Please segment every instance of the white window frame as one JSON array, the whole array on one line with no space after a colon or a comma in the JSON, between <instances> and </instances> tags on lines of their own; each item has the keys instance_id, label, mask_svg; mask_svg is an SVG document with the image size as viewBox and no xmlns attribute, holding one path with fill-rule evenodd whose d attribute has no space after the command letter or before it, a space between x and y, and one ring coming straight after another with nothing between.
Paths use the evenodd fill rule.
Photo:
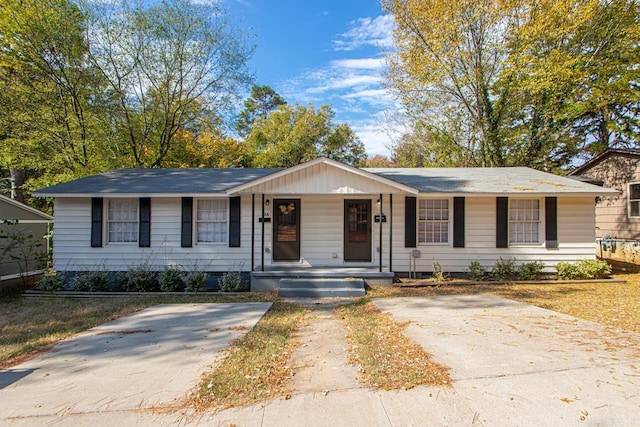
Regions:
<instances>
[{"instance_id":1,"label":"white window frame","mask_svg":"<svg viewBox=\"0 0 640 427\"><path fill-rule=\"evenodd\" d=\"M193 216L194 230L194 242L198 245L211 245L220 246L228 244L229 236L229 200L225 198L201 198L195 200ZM202 220L198 219L199 206L200 202L204 202L207 201L212 201L224 204L224 210L225 218L218 220ZM200 225L205 223L213 223L224 224L225 228L224 235L224 239L221 241L203 241L199 240L199 229Z\"/></svg>"},{"instance_id":2,"label":"white window frame","mask_svg":"<svg viewBox=\"0 0 640 427\"><path fill-rule=\"evenodd\" d=\"M632 199L632 186L636 185L640 187L640 182L633 182L628 184L627 191L627 212L628 218L640 218L640 198L638 199ZM638 215L632 215L632 203L638 203Z\"/></svg>"},{"instance_id":3,"label":"white window frame","mask_svg":"<svg viewBox=\"0 0 640 427\"><path fill-rule=\"evenodd\" d=\"M538 246L544 242L541 238L541 234L544 228L543 217L544 210L543 201L541 198L509 198L508 215L508 238L509 246ZM537 213L537 219L512 219L512 203L519 202L529 202L537 202L538 206ZM536 240L530 242L513 240L512 225L516 223L526 224L529 223L537 225L537 233Z\"/></svg>"},{"instance_id":4,"label":"white window frame","mask_svg":"<svg viewBox=\"0 0 640 427\"><path fill-rule=\"evenodd\" d=\"M440 246L450 246L452 241L452 200L449 198L418 198L417 215L417 241L419 245ZM447 242L430 242L422 240L422 234L420 230L420 224L434 223L446 223L446 233ZM424 202L425 206L428 201L447 201L447 220L439 219L426 219L426 205L425 208L425 219L421 219L421 206Z\"/></svg>"},{"instance_id":5,"label":"white window frame","mask_svg":"<svg viewBox=\"0 0 640 427\"><path fill-rule=\"evenodd\" d=\"M139 243L139 218L140 212L139 199L135 198L110 198L106 200L104 209L105 227L104 226L105 242L109 245L133 245ZM133 202L136 208L135 221L131 220L124 221L120 220L110 220L111 202L123 202ZM111 229L112 225L117 223L128 223L132 224L135 223L135 240L125 241L111 241Z\"/></svg>"}]
</instances>

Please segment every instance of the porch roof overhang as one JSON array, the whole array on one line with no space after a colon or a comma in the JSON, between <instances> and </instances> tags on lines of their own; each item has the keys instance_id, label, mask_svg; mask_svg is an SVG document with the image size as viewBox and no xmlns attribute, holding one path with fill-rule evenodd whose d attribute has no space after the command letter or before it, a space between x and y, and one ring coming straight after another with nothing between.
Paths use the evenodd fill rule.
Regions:
<instances>
[{"instance_id":1,"label":"porch roof overhang","mask_svg":"<svg viewBox=\"0 0 640 427\"><path fill-rule=\"evenodd\" d=\"M384 193L417 195L419 190L412 187L372 173L324 157L320 157L311 161L278 171L226 190L228 195L237 195L245 193L272 194L312 194L316 195L325 194L373 194Z\"/></svg>"}]
</instances>

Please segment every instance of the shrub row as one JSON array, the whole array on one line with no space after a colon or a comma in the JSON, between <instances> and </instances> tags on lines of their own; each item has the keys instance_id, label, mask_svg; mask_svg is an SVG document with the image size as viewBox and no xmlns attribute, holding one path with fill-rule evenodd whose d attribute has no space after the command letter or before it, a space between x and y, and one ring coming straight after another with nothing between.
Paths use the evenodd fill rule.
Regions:
<instances>
[{"instance_id":1,"label":"shrub row","mask_svg":"<svg viewBox=\"0 0 640 427\"><path fill-rule=\"evenodd\" d=\"M541 261L537 261L525 263L516 266L516 258L510 258L506 259L500 258L494 265L492 269L488 271L477 261L472 261L468 269L471 279L477 281L486 279L501 280L540 280L545 266ZM584 259L573 263L565 262L561 262L556 265L557 275L559 279L579 280L600 279L608 277L611 273L611 266L604 261L595 259Z\"/></svg>"},{"instance_id":2,"label":"shrub row","mask_svg":"<svg viewBox=\"0 0 640 427\"><path fill-rule=\"evenodd\" d=\"M65 283L65 273L50 271L44 275L38 286L38 290L49 291L59 291L66 290L88 292L106 292L116 290L121 290L127 292L204 292L207 274L202 271L196 271L184 272L176 268L168 268L160 272L153 271L148 264L141 264L123 273L112 274L105 271L92 271L78 273ZM249 282L243 279L239 271L229 270L218 279L218 291L223 292L237 292L249 290Z\"/></svg>"}]
</instances>

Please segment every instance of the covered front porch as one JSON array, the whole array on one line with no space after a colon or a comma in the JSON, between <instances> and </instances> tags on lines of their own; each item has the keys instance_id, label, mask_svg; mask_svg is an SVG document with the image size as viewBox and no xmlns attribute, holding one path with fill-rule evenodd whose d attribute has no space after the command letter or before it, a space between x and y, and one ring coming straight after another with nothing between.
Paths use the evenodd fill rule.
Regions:
<instances>
[{"instance_id":1,"label":"covered front porch","mask_svg":"<svg viewBox=\"0 0 640 427\"><path fill-rule=\"evenodd\" d=\"M275 173L230 190L229 195L251 196L251 274L252 290L263 291L279 288L286 279L306 280L310 287L319 280L359 280L368 284L391 284L394 276L393 263L394 240L403 239L395 228L402 227L401 220L394 224L394 201L404 200L404 196L416 194L416 190L378 176L326 159L320 159Z\"/></svg>"}]
</instances>

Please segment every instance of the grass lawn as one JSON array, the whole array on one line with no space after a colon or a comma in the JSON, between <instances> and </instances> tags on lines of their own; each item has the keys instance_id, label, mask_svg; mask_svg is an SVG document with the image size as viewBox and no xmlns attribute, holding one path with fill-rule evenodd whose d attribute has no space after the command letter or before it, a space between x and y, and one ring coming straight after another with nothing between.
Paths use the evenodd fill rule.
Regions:
<instances>
[{"instance_id":1,"label":"grass lawn","mask_svg":"<svg viewBox=\"0 0 640 427\"><path fill-rule=\"evenodd\" d=\"M210 302L240 302L263 301L274 299L271 294L254 294L248 293L239 295L222 295L216 294L173 296L161 295L149 297L114 298L84 298L80 299L62 298L26 298L22 297L0 298L0 368L6 368L46 348L57 341L106 322L156 304Z\"/></svg>"}]
</instances>

